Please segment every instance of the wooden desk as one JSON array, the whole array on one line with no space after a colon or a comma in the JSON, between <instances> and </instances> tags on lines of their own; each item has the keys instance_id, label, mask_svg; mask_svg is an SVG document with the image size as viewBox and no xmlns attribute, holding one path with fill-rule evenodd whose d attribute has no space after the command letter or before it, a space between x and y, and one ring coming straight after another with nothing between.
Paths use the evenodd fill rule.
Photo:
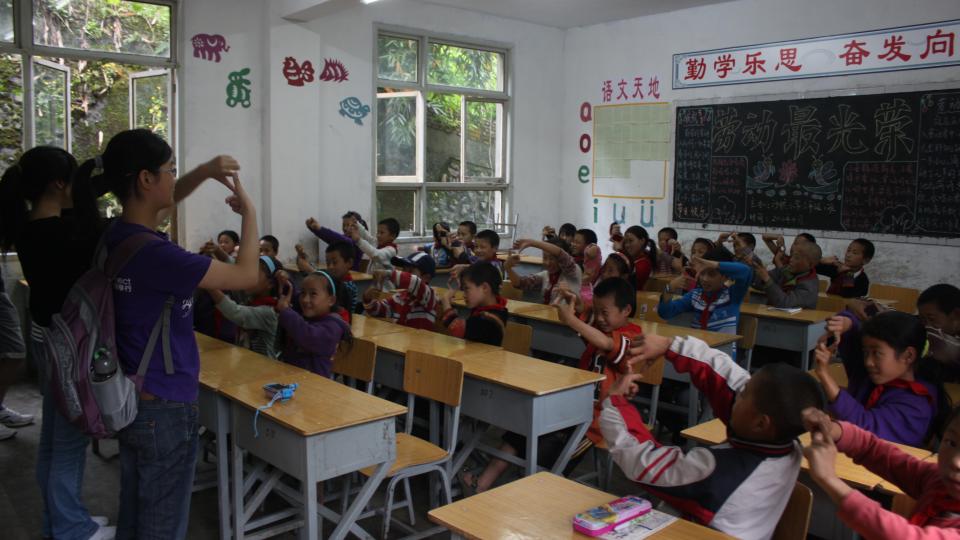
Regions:
<instances>
[{"instance_id":1,"label":"wooden desk","mask_svg":"<svg viewBox=\"0 0 960 540\"><path fill-rule=\"evenodd\" d=\"M838 453L836 468L837 475L853 487L865 490L872 490L877 489L891 495L899 495L903 492L897 487L871 472L864 467L854 463L852 459L842 453ZM719 444L727 440L726 427L718 418L686 429L681 432L684 437L703 444L710 445ZM893 443L903 451L919 459L924 459L932 456L929 450ZM810 445L810 436L808 432L799 437L800 442L805 446ZM809 471L809 464L804 457L801 466L802 470Z\"/></svg>"},{"instance_id":2,"label":"wooden desk","mask_svg":"<svg viewBox=\"0 0 960 540\"><path fill-rule=\"evenodd\" d=\"M595 384L604 379L601 374L569 367L502 350L478 354L471 354L461 357L465 375L461 406L464 415L525 436L526 440L526 456L538 456L538 436L576 426L561 454L550 469L557 474L561 474L593 419L593 401ZM465 443L453 461L452 470L459 471L475 448L481 448L484 452L502 457L524 468L527 475L534 474L538 469L537 460L501 455L498 449L481 444L484 429L465 436Z\"/></svg>"},{"instance_id":3,"label":"wooden desk","mask_svg":"<svg viewBox=\"0 0 960 540\"><path fill-rule=\"evenodd\" d=\"M253 381L262 381L261 386L270 382L295 382L310 374L308 371L274 360L240 347L197 333L197 343L201 346L198 403L200 424L217 435L216 442L218 500L221 538L229 538L231 534L229 484L229 456L227 444L230 427L230 402L218 392L222 387ZM204 483L200 481L194 487L204 487Z\"/></svg>"},{"instance_id":4,"label":"wooden desk","mask_svg":"<svg viewBox=\"0 0 960 540\"><path fill-rule=\"evenodd\" d=\"M198 332L194 332L199 351L201 355L206 352L235 346L233 344L217 339Z\"/></svg>"},{"instance_id":5,"label":"wooden desk","mask_svg":"<svg viewBox=\"0 0 960 540\"><path fill-rule=\"evenodd\" d=\"M562 471L592 421L594 384L601 379L599 375L505 351L496 347L422 330L411 332L387 334L369 337L379 346L374 380L391 388L402 389L404 358L408 350L416 350L457 359L463 363L465 375L461 402L462 414L527 437L527 456L537 456L538 436L570 427L577 427L560 457L553 466L554 471ZM463 450L451 470L456 471L480 440L476 437ZM507 460L525 466L528 475L537 471L536 459L521 460L515 457ZM440 427L431 415L431 433L437 436Z\"/></svg>"},{"instance_id":6,"label":"wooden desk","mask_svg":"<svg viewBox=\"0 0 960 540\"><path fill-rule=\"evenodd\" d=\"M430 511L429 519L449 529L455 538L484 539L531 539L535 538L554 539L585 539L590 537L575 532L572 527L573 516L588 509L614 500L618 497L549 473L539 473ZM681 519L679 519L649 538L685 540L731 538L725 534Z\"/></svg>"},{"instance_id":7,"label":"wooden desk","mask_svg":"<svg viewBox=\"0 0 960 540\"><path fill-rule=\"evenodd\" d=\"M415 332L416 330L409 327L388 322L364 315L353 314L351 318L351 329L353 337L368 339L374 336L400 332Z\"/></svg>"},{"instance_id":8,"label":"wooden desk","mask_svg":"<svg viewBox=\"0 0 960 540\"><path fill-rule=\"evenodd\" d=\"M270 491L276 490L295 505L303 508L302 523L293 522L301 527L301 538L317 538L319 531L318 515L339 522L329 538L342 539L349 533L359 534L355 522L396 458L395 417L406 413L405 407L367 394L309 372L305 377L297 381L300 386L293 399L262 410L257 419L258 437L254 432L254 420L257 408L267 403L262 387L263 380L223 388L221 392L231 400L232 425L233 521L237 539L241 539L254 512ZM354 472L372 465L376 468L342 516L317 503L317 482ZM268 474L259 468L245 479L243 450L274 467ZM279 481L285 473L301 480L302 493L298 494ZM252 486L259 481L259 485L244 505L245 486ZM279 528L263 535L276 534L285 529ZM277 513L290 517L289 511Z\"/></svg>"},{"instance_id":9,"label":"wooden desk","mask_svg":"<svg viewBox=\"0 0 960 540\"><path fill-rule=\"evenodd\" d=\"M769 309L764 305L743 303L741 307L741 314L751 315L758 318L758 324L756 345L765 346L792 351L801 352L801 369L810 370L809 361L810 353L815 349L817 341L824 332L824 325L826 320L834 315L834 312L808 309L804 309L794 314Z\"/></svg>"},{"instance_id":10,"label":"wooden desk","mask_svg":"<svg viewBox=\"0 0 960 540\"><path fill-rule=\"evenodd\" d=\"M510 311L511 317L533 328L531 347L536 350L542 350L562 357L579 359L585 349L584 341L564 324L560 322L556 308L539 304L527 304L521 312ZM742 336L707 331L669 324L649 322L631 318L630 321L642 327L644 333L651 333L667 337L690 336L703 340L707 345L733 356L733 344ZM698 422L699 402L699 393L690 380L689 375L678 373L670 362L666 362L664 370L663 378L689 384L690 397L687 409L687 425L694 425Z\"/></svg>"},{"instance_id":11,"label":"wooden desk","mask_svg":"<svg viewBox=\"0 0 960 540\"><path fill-rule=\"evenodd\" d=\"M520 265L531 265L541 267L543 263L543 259L542 256L520 255ZM497 258L502 261L506 261L509 257L511 253L505 253L501 252L497 254ZM537 271L538 271L542 268L538 268Z\"/></svg>"}]
</instances>

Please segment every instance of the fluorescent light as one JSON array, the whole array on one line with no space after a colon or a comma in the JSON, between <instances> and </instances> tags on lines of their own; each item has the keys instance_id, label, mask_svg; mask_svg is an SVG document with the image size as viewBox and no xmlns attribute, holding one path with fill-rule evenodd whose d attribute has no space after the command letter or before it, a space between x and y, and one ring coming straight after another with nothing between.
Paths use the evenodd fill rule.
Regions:
<instances>
[{"instance_id":1,"label":"fluorescent light","mask_svg":"<svg viewBox=\"0 0 960 540\"><path fill-rule=\"evenodd\" d=\"M379 0L362 0L360 1L364 4L370 4L375 2Z\"/></svg>"}]
</instances>

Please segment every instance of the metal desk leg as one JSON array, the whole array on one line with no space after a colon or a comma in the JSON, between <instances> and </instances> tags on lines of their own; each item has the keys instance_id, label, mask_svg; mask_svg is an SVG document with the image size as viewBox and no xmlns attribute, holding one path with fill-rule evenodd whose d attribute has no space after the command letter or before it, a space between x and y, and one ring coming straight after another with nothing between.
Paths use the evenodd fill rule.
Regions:
<instances>
[{"instance_id":1,"label":"metal desk leg","mask_svg":"<svg viewBox=\"0 0 960 540\"><path fill-rule=\"evenodd\" d=\"M303 540L315 540L319 538L319 522L317 512L317 485L318 477L316 468L312 466L305 467L305 477L300 488L303 494L304 525L300 530L300 538ZM315 463L315 457L308 447L307 463Z\"/></svg>"},{"instance_id":2,"label":"metal desk leg","mask_svg":"<svg viewBox=\"0 0 960 540\"><path fill-rule=\"evenodd\" d=\"M244 480L243 452L237 444L236 439L233 439L231 443L232 463L232 473L233 479L232 486L233 503L232 507L233 525L233 531L236 531L235 538L241 540L244 538L243 514Z\"/></svg>"},{"instance_id":3,"label":"metal desk leg","mask_svg":"<svg viewBox=\"0 0 960 540\"><path fill-rule=\"evenodd\" d=\"M552 473L563 476L563 472L570 460L574 451L580 443L592 422L588 421L578 426L571 435L566 444L561 454L555 463L551 471Z\"/></svg>"},{"instance_id":4,"label":"metal desk leg","mask_svg":"<svg viewBox=\"0 0 960 540\"><path fill-rule=\"evenodd\" d=\"M539 434L532 434L535 432L531 429L529 434L526 438L526 465L525 476L530 476L538 472L538 442Z\"/></svg>"},{"instance_id":5,"label":"metal desk leg","mask_svg":"<svg viewBox=\"0 0 960 540\"><path fill-rule=\"evenodd\" d=\"M230 461L227 443L229 428L228 418L229 412L229 407L224 398L217 396L217 415L216 438L218 493L219 519L220 536L221 540L229 540L231 535L230 518L230 480L229 475Z\"/></svg>"},{"instance_id":6,"label":"metal desk leg","mask_svg":"<svg viewBox=\"0 0 960 540\"><path fill-rule=\"evenodd\" d=\"M389 469L393 463L392 459L377 466L373 474L366 481L347 511L341 515L340 520L337 526L330 537L331 540L341 540L346 537L357 518L361 513L385 477ZM314 520L316 515L314 511Z\"/></svg>"}]
</instances>

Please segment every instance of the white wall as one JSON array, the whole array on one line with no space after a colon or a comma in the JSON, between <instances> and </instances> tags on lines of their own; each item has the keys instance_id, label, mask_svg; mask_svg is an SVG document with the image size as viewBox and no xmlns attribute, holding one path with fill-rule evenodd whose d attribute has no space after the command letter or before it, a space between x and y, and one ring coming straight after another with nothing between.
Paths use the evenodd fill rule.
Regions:
<instances>
[{"instance_id":1,"label":"white wall","mask_svg":"<svg viewBox=\"0 0 960 540\"><path fill-rule=\"evenodd\" d=\"M593 224L593 201L589 184L580 184L576 174L581 164L590 164L590 158L577 148L583 125L578 116L581 102L601 103L601 82L635 75L658 75L661 81L661 100L668 101L772 95L835 90L864 89L869 93L879 88L949 82L960 83L960 67L895 72L879 74L723 86L683 90L671 90L671 61L674 53L860 31L960 18L960 3L955 0L846 0L839 2L828 0L744 0L571 30L567 32L564 48L566 94L562 114L564 120L561 216L578 224ZM904 240L877 242L877 256L868 271L873 281L923 288L937 282L957 282L957 269L960 265L960 242L939 241L939 245L920 245ZM621 200L601 200L597 230L602 236L609 224L613 202L627 205L627 225L640 222L640 203ZM826 252L841 255L852 236L835 233L813 231ZM670 199L655 203L654 229L670 225ZM716 231L694 230L687 224L680 234L687 243L696 236L716 237ZM763 250L759 253L769 261L769 253Z\"/></svg>"},{"instance_id":2,"label":"white wall","mask_svg":"<svg viewBox=\"0 0 960 540\"><path fill-rule=\"evenodd\" d=\"M257 186L262 234L269 232L281 239L281 259L292 259L294 243L303 242L314 253L318 245L303 223L310 215L331 226L339 227L339 216L350 208L370 217L373 204L373 115L366 116L361 127L339 114L339 102L346 97L357 97L364 103L375 107L374 66L375 23L503 44L510 49L512 84L512 212L520 211L523 234L533 234L543 223L559 221L560 193L555 187L560 173L560 147L564 32L557 29L455 9L403 0L352 7L303 24L281 19L278 2L208 0L185 3L184 60L181 92L185 99L182 110L183 127L182 162L189 167L217 153L230 152L240 159L247 184ZM238 227L240 221L222 208L222 190L210 184L184 204L185 244L193 247L226 226ZM311 61L319 76L325 58L339 59L349 71L349 80L343 83L313 82L301 87L289 86L281 73L285 56ZM224 106L226 77L224 62L253 67L254 105L249 110L231 109ZM219 65L193 59L188 39L197 32L224 33L233 48Z\"/></svg>"},{"instance_id":3,"label":"white wall","mask_svg":"<svg viewBox=\"0 0 960 540\"><path fill-rule=\"evenodd\" d=\"M180 133L178 167L184 172L220 154L234 155L241 163L241 180L256 201L262 199L261 192L269 175L264 173L262 165L262 120L265 102L264 73L262 55L264 28L263 17L264 7L261 0L205 0L184 2L180 25L181 66L178 87ZM223 203L229 192L221 185L212 180L204 184L179 207L180 242L189 249L196 250L208 239L215 238L219 231L228 228L240 231L240 218ZM222 54L220 63L194 58L190 38L197 33L222 34L231 49ZM251 72L247 77L251 82L251 106L244 109L241 105L231 108L226 105L228 73L249 67ZM262 204L259 216L263 224Z\"/></svg>"}]
</instances>

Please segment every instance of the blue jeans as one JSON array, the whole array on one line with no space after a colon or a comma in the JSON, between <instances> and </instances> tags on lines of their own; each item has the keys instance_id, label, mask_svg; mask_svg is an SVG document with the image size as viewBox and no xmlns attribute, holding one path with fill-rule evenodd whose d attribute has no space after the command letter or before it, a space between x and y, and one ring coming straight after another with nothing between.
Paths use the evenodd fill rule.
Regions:
<instances>
[{"instance_id":1,"label":"blue jeans","mask_svg":"<svg viewBox=\"0 0 960 540\"><path fill-rule=\"evenodd\" d=\"M120 508L117 532L117 539L165 540L186 538L198 443L198 405L160 399L140 400L136 420L119 433L121 474Z\"/></svg>"},{"instance_id":2,"label":"blue jeans","mask_svg":"<svg viewBox=\"0 0 960 540\"><path fill-rule=\"evenodd\" d=\"M86 452L90 438L66 419L56 407L52 393L48 387L43 395L41 435L38 447L36 475L44 505L42 520L42 533L44 537L85 540L95 533L99 527L91 519L88 511L83 504L81 498ZM31 349L38 362L45 361L40 348L31 339Z\"/></svg>"}]
</instances>

